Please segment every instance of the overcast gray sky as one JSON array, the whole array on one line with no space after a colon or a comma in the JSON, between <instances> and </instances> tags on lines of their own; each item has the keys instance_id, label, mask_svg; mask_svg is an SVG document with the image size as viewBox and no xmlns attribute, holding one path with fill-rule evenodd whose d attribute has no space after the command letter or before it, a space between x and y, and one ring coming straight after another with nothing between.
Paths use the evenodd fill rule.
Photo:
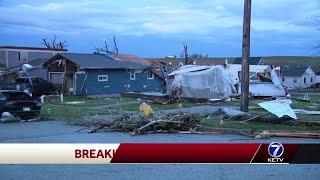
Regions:
<instances>
[{"instance_id":1,"label":"overcast gray sky","mask_svg":"<svg viewBox=\"0 0 320 180\"><path fill-rule=\"evenodd\" d=\"M241 56L241 51L243 0L129 0L92 0L88 1L76 0L61 1L33 0L0 0L0 45L41 46L41 38L46 37L51 38L55 35L62 40L67 40L69 50L73 52L92 52L95 47L103 46L104 40L110 41L113 35L117 36L120 52L136 54L145 57L161 57L167 55L179 55L183 49L182 45L184 41L188 42L191 53L200 53L212 56ZM252 0L252 43L251 50L253 56L268 55L312 55L317 52L311 48L320 42L320 31L316 30L320 27L313 18L320 15L320 0Z\"/></svg>"}]
</instances>

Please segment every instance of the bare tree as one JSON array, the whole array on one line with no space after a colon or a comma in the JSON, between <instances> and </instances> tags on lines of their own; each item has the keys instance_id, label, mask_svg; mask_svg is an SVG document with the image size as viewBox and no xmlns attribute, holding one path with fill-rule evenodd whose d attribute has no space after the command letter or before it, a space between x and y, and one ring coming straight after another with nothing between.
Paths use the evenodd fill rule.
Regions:
<instances>
[{"instance_id":1,"label":"bare tree","mask_svg":"<svg viewBox=\"0 0 320 180\"><path fill-rule=\"evenodd\" d=\"M45 47L53 49L61 49L61 50L66 48L67 46L65 39L64 41L58 41L56 36L56 34L52 40L48 40L47 38L43 38L42 41L42 43Z\"/></svg>"},{"instance_id":2,"label":"bare tree","mask_svg":"<svg viewBox=\"0 0 320 180\"><path fill-rule=\"evenodd\" d=\"M188 61L188 47L186 42L183 43L184 49L183 53L184 51L185 64L186 66L189 62Z\"/></svg>"},{"instance_id":3,"label":"bare tree","mask_svg":"<svg viewBox=\"0 0 320 180\"><path fill-rule=\"evenodd\" d=\"M118 54L118 49L116 39L114 35L113 38L114 46L116 54Z\"/></svg>"},{"instance_id":4,"label":"bare tree","mask_svg":"<svg viewBox=\"0 0 320 180\"><path fill-rule=\"evenodd\" d=\"M108 45L107 41L104 41L104 43L105 47L101 48L95 48L96 51L93 53L100 54L109 54L107 55L114 54L118 54L119 50L118 49L116 39L114 35L113 37L113 46L114 46L113 50L110 50L109 46Z\"/></svg>"}]
</instances>

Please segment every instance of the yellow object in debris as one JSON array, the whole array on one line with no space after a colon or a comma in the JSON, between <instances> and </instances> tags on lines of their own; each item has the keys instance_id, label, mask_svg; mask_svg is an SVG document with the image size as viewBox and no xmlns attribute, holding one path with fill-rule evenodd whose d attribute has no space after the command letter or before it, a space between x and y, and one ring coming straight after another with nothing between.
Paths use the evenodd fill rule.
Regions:
<instances>
[{"instance_id":1,"label":"yellow object in debris","mask_svg":"<svg viewBox=\"0 0 320 180\"><path fill-rule=\"evenodd\" d=\"M141 113L142 112L147 118L152 118L154 114L154 112L152 108L150 108L152 107L148 105L144 102L140 105L139 109Z\"/></svg>"}]
</instances>

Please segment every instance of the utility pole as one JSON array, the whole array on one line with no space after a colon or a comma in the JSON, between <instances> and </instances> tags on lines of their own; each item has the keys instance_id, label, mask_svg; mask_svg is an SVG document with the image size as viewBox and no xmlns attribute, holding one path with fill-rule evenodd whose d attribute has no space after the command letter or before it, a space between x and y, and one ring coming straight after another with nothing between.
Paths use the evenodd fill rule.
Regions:
<instances>
[{"instance_id":1,"label":"utility pole","mask_svg":"<svg viewBox=\"0 0 320 180\"><path fill-rule=\"evenodd\" d=\"M243 33L242 52L242 62L241 81L241 111L248 112L249 96L249 68L250 48L250 36L251 16L251 0L245 0L244 5L244 10L243 29Z\"/></svg>"}]
</instances>

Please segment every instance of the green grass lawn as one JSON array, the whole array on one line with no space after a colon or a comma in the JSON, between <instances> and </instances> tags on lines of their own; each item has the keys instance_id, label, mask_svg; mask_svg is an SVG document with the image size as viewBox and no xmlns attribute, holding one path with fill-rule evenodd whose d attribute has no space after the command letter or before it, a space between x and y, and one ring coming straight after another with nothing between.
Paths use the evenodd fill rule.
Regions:
<instances>
[{"instance_id":1,"label":"green grass lawn","mask_svg":"<svg viewBox=\"0 0 320 180\"><path fill-rule=\"evenodd\" d=\"M150 105L153 110L157 111L157 110L174 109L179 109L179 108L195 106L197 104L187 103L181 103L181 105L179 104L169 104L165 105L157 104L148 103L146 104ZM142 102L136 102L132 103L122 104L121 107L122 108L126 111L139 111L139 107Z\"/></svg>"},{"instance_id":2,"label":"green grass lawn","mask_svg":"<svg viewBox=\"0 0 320 180\"><path fill-rule=\"evenodd\" d=\"M221 123L220 125L220 120L212 119L204 119L202 122L204 126L211 127L225 128L244 129L263 130L278 130L297 131L320 131L320 127L318 126L304 126L300 125L298 126L290 125L286 125L279 123L280 124L273 123L259 122L255 122L241 123L238 121L228 120L224 120L222 125Z\"/></svg>"},{"instance_id":3,"label":"green grass lawn","mask_svg":"<svg viewBox=\"0 0 320 180\"><path fill-rule=\"evenodd\" d=\"M69 95L64 97L64 103L57 102L45 103L42 105L41 114L43 118L61 120L81 123L84 116L105 115L113 113L109 110L115 107L119 107L126 111L139 111L139 106L144 101L137 101L137 99L126 97L98 99ZM220 124L220 119L204 119L202 123L205 126L211 127L232 128L246 129L269 130L290 130L295 131L316 130L320 130L318 126L302 126L284 125L280 123L275 123L273 121L278 119L273 115L268 115L263 117L264 121L262 122L249 122L245 124L241 124L237 121L225 120L223 125ZM198 104L187 103L162 105L150 103L147 102L154 110L175 109L194 106ZM263 102L265 100L251 100L249 104L249 113L251 113L253 117L265 114L267 111L257 105L259 102ZM300 121L301 120L307 121L314 120L319 120L319 116L297 114ZM294 101L293 108L308 109L307 107L311 103L307 102ZM230 102L226 102L227 105L240 106L240 100ZM310 95L310 98L317 101L320 97L316 95ZM84 102L80 104L66 104L66 102L71 102L74 101ZM294 94L293 97L298 97L303 96ZM267 123L272 119L273 123Z\"/></svg>"},{"instance_id":4,"label":"green grass lawn","mask_svg":"<svg viewBox=\"0 0 320 180\"><path fill-rule=\"evenodd\" d=\"M64 97L64 101L63 103L59 102L55 103L53 102L49 103L47 102L43 104L41 110L41 114L43 118L54 119L69 121L81 121L83 116L100 115L104 115L110 113L107 107L113 105L117 104L120 101L125 101L125 99L117 98L97 99L77 96L69 95L68 95ZM82 102L84 103L76 104L67 104L67 102L71 102L73 101L77 101Z\"/></svg>"},{"instance_id":5,"label":"green grass lawn","mask_svg":"<svg viewBox=\"0 0 320 180\"><path fill-rule=\"evenodd\" d=\"M83 116L102 115L110 114L108 107L112 107L117 106L126 111L139 111L139 106L144 101L137 101L136 99L127 97L112 98L98 99L69 95L65 95L63 104L59 102L43 103L41 110L41 114L43 118L63 120L70 121L81 121ZM184 107L190 107L194 104L189 103L177 104L170 104L166 105L154 104L146 102L155 110L170 109L174 109ZM83 103L77 104L67 104L73 101L78 101Z\"/></svg>"}]
</instances>

